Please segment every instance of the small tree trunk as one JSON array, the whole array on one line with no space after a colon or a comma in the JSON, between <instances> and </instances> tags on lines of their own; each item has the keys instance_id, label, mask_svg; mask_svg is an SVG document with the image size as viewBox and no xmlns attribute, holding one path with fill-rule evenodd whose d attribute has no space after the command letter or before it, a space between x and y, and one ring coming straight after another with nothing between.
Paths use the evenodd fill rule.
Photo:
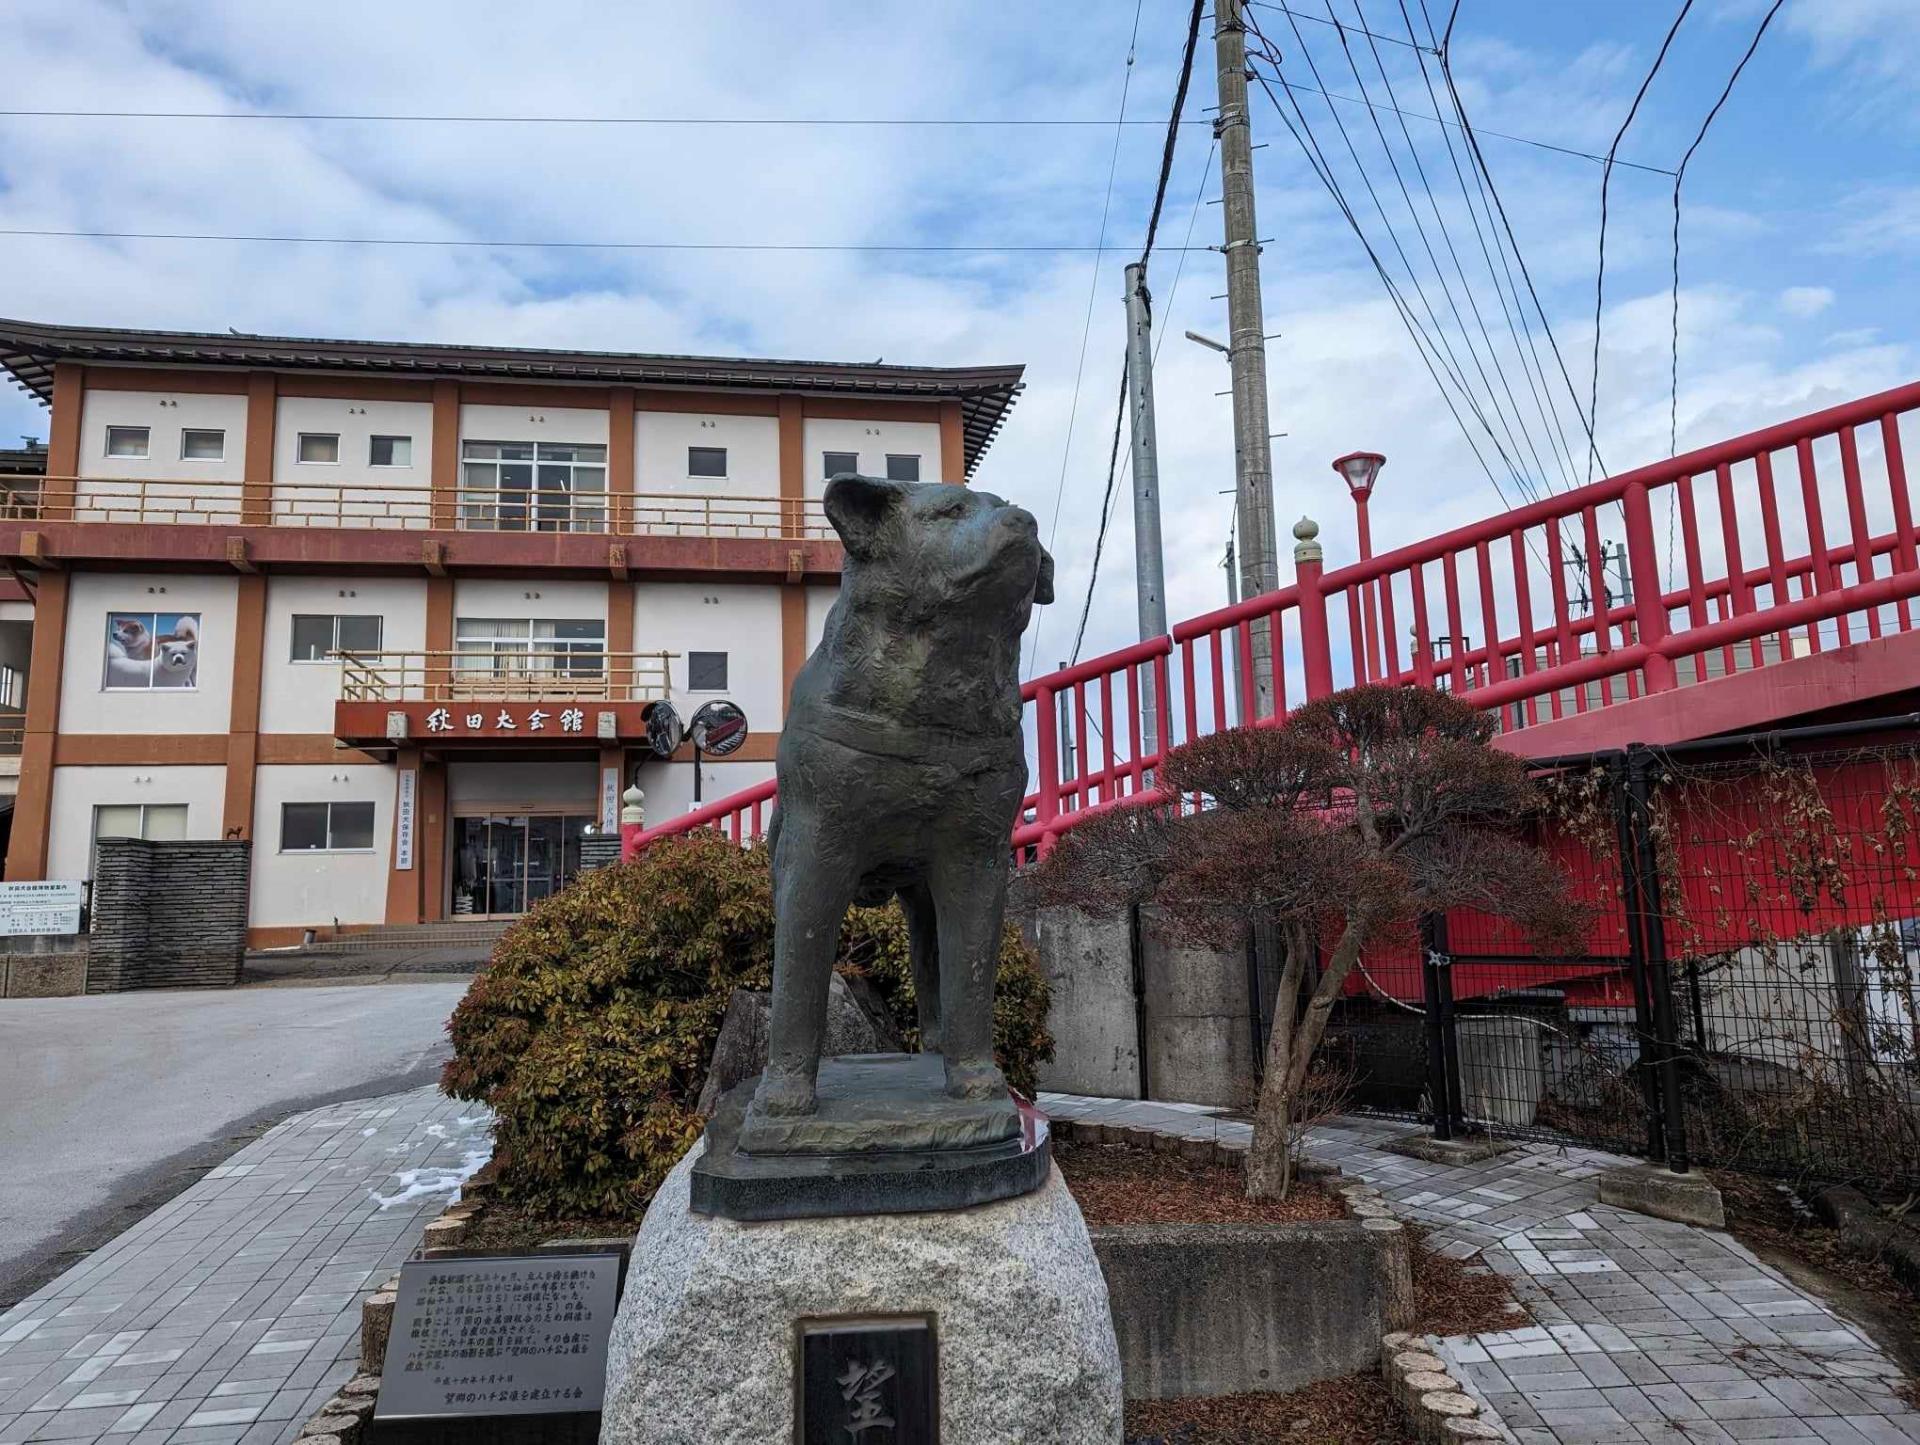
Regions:
<instances>
[{"instance_id":1,"label":"small tree trunk","mask_svg":"<svg viewBox=\"0 0 1920 1445\"><path fill-rule=\"evenodd\" d=\"M1297 929L1288 940L1286 960L1274 1000L1260 1094L1255 1109L1254 1128L1246 1166L1246 1191L1249 1199L1285 1198L1291 1183L1291 1130L1295 1092L1289 1086L1293 1033L1299 991L1305 968L1305 942Z\"/></svg>"}]
</instances>

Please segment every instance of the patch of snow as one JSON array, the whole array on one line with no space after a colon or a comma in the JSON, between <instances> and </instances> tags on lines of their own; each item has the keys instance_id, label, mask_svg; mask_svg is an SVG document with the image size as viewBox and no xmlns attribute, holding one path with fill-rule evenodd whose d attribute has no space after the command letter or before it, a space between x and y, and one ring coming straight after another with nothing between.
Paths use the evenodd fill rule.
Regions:
<instances>
[{"instance_id":1,"label":"patch of snow","mask_svg":"<svg viewBox=\"0 0 1920 1445\"><path fill-rule=\"evenodd\" d=\"M428 1167L398 1171L393 1177L399 1188L393 1195L383 1195L377 1190L369 1190L370 1197L381 1211L420 1199L443 1194L450 1195L449 1203L457 1201L462 1185L491 1158L491 1149L466 1150L459 1166L450 1168Z\"/></svg>"}]
</instances>

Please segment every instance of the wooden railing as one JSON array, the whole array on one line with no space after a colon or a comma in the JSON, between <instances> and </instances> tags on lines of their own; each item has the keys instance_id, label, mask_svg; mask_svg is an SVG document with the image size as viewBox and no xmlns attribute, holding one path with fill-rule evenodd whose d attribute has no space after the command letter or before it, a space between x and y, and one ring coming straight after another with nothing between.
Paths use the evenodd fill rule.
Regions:
<instances>
[{"instance_id":1,"label":"wooden railing","mask_svg":"<svg viewBox=\"0 0 1920 1445\"><path fill-rule=\"evenodd\" d=\"M1444 688L1489 708L1510 731L1584 714L1724 675L1912 630L1920 604L1920 539L1903 458L1903 425L1920 424L1920 383L1867 397L1621 474L1391 552L1326 572L1312 526L1302 526L1291 585L1184 622L1158 637L1032 680L1023 687L1035 780L1012 841L1044 850L1056 836L1103 809L1167 802L1152 778L1165 747L1232 726L1270 725L1294 703L1365 681ZM771 784L628 837L628 853L652 839L723 818L742 842L758 836ZM1272 700L1259 701L1250 680L1271 676Z\"/></svg>"},{"instance_id":2,"label":"wooden railing","mask_svg":"<svg viewBox=\"0 0 1920 1445\"><path fill-rule=\"evenodd\" d=\"M668 493L531 492L284 480L258 488L240 481L56 476L0 483L0 521L398 529L793 539L833 537L819 499Z\"/></svg>"},{"instance_id":3,"label":"wooden railing","mask_svg":"<svg viewBox=\"0 0 1920 1445\"><path fill-rule=\"evenodd\" d=\"M340 700L349 702L564 701L646 702L669 696L671 661L681 654L671 652L619 653L553 650L524 652L391 651L335 654L341 667Z\"/></svg>"}]
</instances>

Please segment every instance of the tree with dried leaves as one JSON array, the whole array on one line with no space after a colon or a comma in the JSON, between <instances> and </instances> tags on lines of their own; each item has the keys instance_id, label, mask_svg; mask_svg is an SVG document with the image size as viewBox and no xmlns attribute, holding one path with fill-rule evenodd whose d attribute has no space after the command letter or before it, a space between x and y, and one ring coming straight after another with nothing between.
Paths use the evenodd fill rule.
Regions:
<instances>
[{"instance_id":1,"label":"tree with dried leaves","mask_svg":"<svg viewBox=\"0 0 1920 1445\"><path fill-rule=\"evenodd\" d=\"M1433 690L1367 685L1308 703L1274 725L1222 731L1171 751L1160 770L1163 805L1110 810L1064 835L1034 877L1037 900L1107 913L1138 904L1157 904L1177 931L1195 941L1230 947L1258 923L1276 931L1284 952L1247 1170L1247 1190L1254 1197L1284 1196L1291 1184L1293 1137L1311 1100L1313 1063L1333 1009L1365 948L1424 915L1468 907L1510 920L1550 953L1577 941L1584 918L1555 862L1518 835L1517 825L1538 802L1524 762L1493 746L1494 720L1470 705Z\"/></svg>"}]
</instances>

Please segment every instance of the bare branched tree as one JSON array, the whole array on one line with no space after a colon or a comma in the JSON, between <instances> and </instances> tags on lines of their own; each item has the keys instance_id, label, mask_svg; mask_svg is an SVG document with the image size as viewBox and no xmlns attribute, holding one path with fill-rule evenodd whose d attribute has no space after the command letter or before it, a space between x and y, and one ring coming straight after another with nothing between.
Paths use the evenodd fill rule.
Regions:
<instances>
[{"instance_id":1,"label":"bare branched tree","mask_svg":"<svg viewBox=\"0 0 1920 1445\"><path fill-rule=\"evenodd\" d=\"M1291 1185L1292 1147L1317 1094L1310 1082L1327 1024L1364 947L1422 915L1466 906L1511 920L1549 952L1578 938L1584 918L1554 861L1516 835L1515 826L1538 802L1523 761L1493 746L1493 720L1470 705L1429 689L1354 688L1303 706L1275 725L1216 732L1168 754L1161 783L1182 805L1111 811L1066 834L1035 876L1038 899L1104 913L1136 904L1157 904L1185 937L1224 946L1237 942L1256 921L1270 925L1285 944L1246 1179L1250 1196L1281 1197Z\"/></svg>"}]
</instances>

